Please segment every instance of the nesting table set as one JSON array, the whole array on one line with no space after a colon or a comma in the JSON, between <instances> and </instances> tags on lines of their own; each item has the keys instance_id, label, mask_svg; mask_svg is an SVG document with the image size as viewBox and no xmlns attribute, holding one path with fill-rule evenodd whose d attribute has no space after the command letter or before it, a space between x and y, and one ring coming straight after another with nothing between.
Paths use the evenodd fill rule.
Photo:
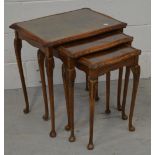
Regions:
<instances>
[{"instance_id":1,"label":"nesting table set","mask_svg":"<svg viewBox=\"0 0 155 155\"><path fill-rule=\"evenodd\" d=\"M133 37L127 35L123 33L123 29L127 26L127 24L119 21L108 16L97 12L88 8L85 8L76 10L26 21L13 24L9 27L15 30L15 37L14 42L15 52L24 94L26 106L23 113L29 113L29 104L25 81L22 65L21 54L22 40L26 41L30 44L38 49L38 61L40 72L45 109L45 113L43 117L44 120L48 120L49 116L45 77L44 65L45 63L48 82L50 104L51 128L50 137L56 137L55 124L54 98L53 85L54 56L62 60L62 74L65 93L68 122L65 128L66 130L70 131L69 141L73 143L76 139L74 133L74 83L76 75L75 67L85 72L86 76L86 88L89 92L90 120L89 142L87 148L90 150L94 148L93 139L94 112L95 104L95 100L98 100L98 77L106 74L106 113L110 113L109 103L110 105L110 72L114 70L119 70L117 96L117 108L122 114L122 119L127 120L128 118L125 112L126 98L127 94L130 71L131 70L133 74L133 87L130 107L129 120L129 131L134 131L135 129L132 122L135 104L136 95L140 76L140 67L138 63L138 59L141 51L132 47ZM126 69L122 104L121 101L121 93L122 81L123 67L127 68Z\"/></svg>"}]
</instances>

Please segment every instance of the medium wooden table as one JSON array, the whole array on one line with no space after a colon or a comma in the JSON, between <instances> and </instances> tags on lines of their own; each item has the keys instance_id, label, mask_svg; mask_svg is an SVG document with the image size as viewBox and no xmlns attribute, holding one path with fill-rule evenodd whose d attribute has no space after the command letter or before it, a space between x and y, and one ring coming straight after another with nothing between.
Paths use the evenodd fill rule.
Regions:
<instances>
[{"instance_id":1,"label":"medium wooden table","mask_svg":"<svg viewBox=\"0 0 155 155\"><path fill-rule=\"evenodd\" d=\"M53 54L61 59L65 65L65 69L67 73L67 80L69 100L68 103L70 111L70 120L71 134L69 140L71 141L75 141L74 130L74 90L75 68L75 63L76 59L69 54L64 55L59 53L54 49L62 44L64 44L73 41L97 36L97 35L116 30L122 30L126 27L126 23L123 23L110 17L97 12L87 8L76 10L59 14L53 15L48 16L27 21L15 23L9 27L15 30L15 37L14 42L15 52L17 60L20 76L26 104L26 108L24 110L25 114L29 112L29 105L24 76L23 72L21 56L22 40L25 40L33 46L39 48L40 52L41 50L45 56L46 62L46 68L48 83L50 99L51 124L51 129L50 136L55 138L56 134L55 129L54 108L53 81L53 75L54 63ZM85 54L89 54L89 50L87 53L83 53L81 56Z\"/></svg>"}]
</instances>

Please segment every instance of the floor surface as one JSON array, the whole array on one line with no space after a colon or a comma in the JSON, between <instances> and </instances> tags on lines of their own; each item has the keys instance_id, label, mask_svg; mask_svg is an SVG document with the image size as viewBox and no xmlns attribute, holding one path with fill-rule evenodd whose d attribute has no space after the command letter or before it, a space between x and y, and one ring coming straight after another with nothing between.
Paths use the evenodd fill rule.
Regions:
<instances>
[{"instance_id":1,"label":"floor surface","mask_svg":"<svg viewBox=\"0 0 155 155\"><path fill-rule=\"evenodd\" d=\"M96 102L94 131L94 140L95 148L93 151L89 151L85 148L88 142L89 112L88 92L85 89L85 84L75 84L75 128L76 142L72 143L68 142L69 132L64 131L64 127L66 123L66 111L63 87L62 85L54 85L55 99L56 124L57 138L49 138L50 125L50 121L45 122L41 119L44 111L41 87L33 88L28 88L28 92L31 112L27 115L23 114L24 101L22 89L10 90L5 90L5 155L150 155L150 131L151 121L150 115L151 111L150 90L150 79L142 79L140 83L136 102L136 106L134 116L134 124L136 128L136 132L128 132L128 121L121 120L121 113L117 111L116 107L117 101L117 81L111 81L111 93L110 104L111 114L107 115L104 113L105 107L105 82L99 82L99 92L100 100ZM130 81L128 93L126 110L128 114L132 87L132 81Z\"/></svg>"}]
</instances>

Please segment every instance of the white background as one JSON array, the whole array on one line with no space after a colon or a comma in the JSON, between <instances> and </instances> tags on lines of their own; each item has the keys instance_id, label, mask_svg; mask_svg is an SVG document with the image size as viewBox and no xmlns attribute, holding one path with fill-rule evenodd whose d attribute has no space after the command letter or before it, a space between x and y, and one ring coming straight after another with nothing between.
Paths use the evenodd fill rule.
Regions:
<instances>
[{"instance_id":1,"label":"white background","mask_svg":"<svg viewBox=\"0 0 155 155\"><path fill-rule=\"evenodd\" d=\"M150 17L151 7L150 0L5 0L5 18L4 25L5 23L4 32L4 63L5 61L4 67L5 89L11 89L20 88L21 86L20 80L14 53L13 42L14 35L13 30L9 29L9 25L15 22L27 20L34 18L53 14L67 11L85 7L88 7L100 12L107 14L115 18L124 22L128 23L128 27L127 27L124 32L134 37L133 46L138 48L142 50L142 55L140 56L141 74L141 78L147 78L151 76L150 66L151 58L151 25L150 27L151 21ZM27 86L31 87L40 85L40 79L38 69L37 58L37 49L32 47L28 43L23 42L22 54L24 71L26 80ZM61 72L61 61L55 58L54 83L57 84L62 83ZM81 72L77 72L76 82L81 82L85 81L85 75ZM117 79L117 72L112 73L112 79ZM103 80L103 76L102 78L99 80Z\"/></svg>"}]
</instances>

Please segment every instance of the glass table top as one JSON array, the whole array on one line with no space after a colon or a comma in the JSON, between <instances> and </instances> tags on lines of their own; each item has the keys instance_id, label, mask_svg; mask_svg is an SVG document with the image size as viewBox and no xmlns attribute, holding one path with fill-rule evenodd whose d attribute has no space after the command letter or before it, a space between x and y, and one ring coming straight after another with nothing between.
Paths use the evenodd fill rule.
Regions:
<instances>
[{"instance_id":1,"label":"glass table top","mask_svg":"<svg viewBox=\"0 0 155 155\"><path fill-rule=\"evenodd\" d=\"M40 18L34 19L27 21L16 23L17 27L25 30L36 36L41 39L48 42L52 42L66 38L97 30L102 29L113 26L121 25L122 24L126 24L117 20L105 15L92 10L88 8L84 8L82 9L76 10L63 13L54 15L52 15Z\"/></svg>"}]
</instances>

